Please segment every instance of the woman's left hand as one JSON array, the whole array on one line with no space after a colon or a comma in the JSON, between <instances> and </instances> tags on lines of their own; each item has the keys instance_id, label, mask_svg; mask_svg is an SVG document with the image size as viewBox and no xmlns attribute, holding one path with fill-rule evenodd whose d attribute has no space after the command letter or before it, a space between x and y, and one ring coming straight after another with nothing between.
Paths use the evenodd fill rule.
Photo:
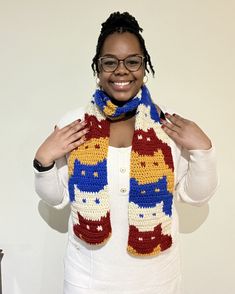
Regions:
<instances>
[{"instance_id":1,"label":"woman's left hand","mask_svg":"<svg viewBox=\"0 0 235 294\"><path fill-rule=\"evenodd\" d=\"M184 148L188 150L206 150L210 149L212 145L210 140L207 135L203 132L197 124L189 120L183 118L176 114L171 115L167 113L165 115L169 122L165 120L161 120L163 130L164 130L169 137Z\"/></svg>"}]
</instances>

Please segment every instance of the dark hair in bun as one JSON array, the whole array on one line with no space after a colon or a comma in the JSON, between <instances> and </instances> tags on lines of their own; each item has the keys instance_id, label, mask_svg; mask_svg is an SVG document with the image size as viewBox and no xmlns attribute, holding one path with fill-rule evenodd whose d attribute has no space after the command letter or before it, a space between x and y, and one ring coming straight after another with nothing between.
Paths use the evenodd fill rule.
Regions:
<instances>
[{"instance_id":1,"label":"dark hair in bun","mask_svg":"<svg viewBox=\"0 0 235 294\"><path fill-rule=\"evenodd\" d=\"M152 65L150 55L149 55L145 45L145 42L141 34L140 34L143 30L139 25L136 19L131 15L127 12L119 13L121 12L113 12L108 18L101 26L102 26L98 41L96 48L96 54L92 61L92 69L94 74L99 73L98 62L98 58L100 57L100 53L105 40L109 35L115 32L121 33L125 32L129 32L135 35L138 39L140 43L141 48L143 51L145 68L148 73L149 71L148 65L149 66L153 76L155 72Z\"/></svg>"}]
</instances>

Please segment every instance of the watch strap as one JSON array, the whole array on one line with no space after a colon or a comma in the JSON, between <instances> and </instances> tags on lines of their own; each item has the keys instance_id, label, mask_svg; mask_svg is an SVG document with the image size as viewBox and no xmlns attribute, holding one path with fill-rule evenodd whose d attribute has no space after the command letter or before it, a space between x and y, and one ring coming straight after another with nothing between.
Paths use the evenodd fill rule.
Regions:
<instances>
[{"instance_id":1,"label":"watch strap","mask_svg":"<svg viewBox=\"0 0 235 294\"><path fill-rule=\"evenodd\" d=\"M55 164L55 162L49 166L43 166L35 157L33 161L33 166L37 171L42 172L47 171L53 168Z\"/></svg>"}]
</instances>

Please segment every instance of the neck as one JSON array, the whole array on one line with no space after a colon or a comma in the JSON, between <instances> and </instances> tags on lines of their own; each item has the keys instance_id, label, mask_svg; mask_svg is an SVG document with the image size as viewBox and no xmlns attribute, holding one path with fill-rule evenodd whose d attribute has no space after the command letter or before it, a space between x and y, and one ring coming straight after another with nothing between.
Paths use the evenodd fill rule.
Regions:
<instances>
[{"instance_id":1,"label":"neck","mask_svg":"<svg viewBox=\"0 0 235 294\"><path fill-rule=\"evenodd\" d=\"M135 110L130 111L125 114L126 115L119 118L114 119L108 118L109 121L113 123L117 122L124 121L128 120L134 117L136 114L137 109L133 109Z\"/></svg>"},{"instance_id":2,"label":"neck","mask_svg":"<svg viewBox=\"0 0 235 294\"><path fill-rule=\"evenodd\" d=\"M114 98L110 97L111 102L115 105L122 107L124 105L129 101L133 98L128 99L130 100L125 101L121 101L117 100Z\"/></svg>"}]
</instances>

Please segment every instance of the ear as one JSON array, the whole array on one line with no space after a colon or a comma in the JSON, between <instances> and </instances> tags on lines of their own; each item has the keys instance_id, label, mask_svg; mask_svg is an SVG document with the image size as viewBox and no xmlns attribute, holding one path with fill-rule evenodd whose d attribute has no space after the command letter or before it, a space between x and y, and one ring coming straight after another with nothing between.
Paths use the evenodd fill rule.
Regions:
<instances>
[{"instance_id":1,"label":"ear","mask_svg":"<svg viewBox=\"0 0 235 294\"><path fill-rule=\"evenodd\" d=\"M96 84L97 88L101 89L100 80L99 75L97 72L96 79Z\"/></svg>"},{"instance_id":2,"label":"ear","mask_svg":"<svg viewBox=\"0 0 235 294\"><path fill-rule=\"evenodd\" d=\"M100 73L101 71L101 67L100 62L97 62L96 73L97 77L99 78Z\"/></svg>"},{"instance_id":3,"label":"ear","mask_svg":"<svg viewBox=\"0 0 235 294\"><path fill-rule=\"evenodd\" d=\"M146 76L147 74L147 72L144 67L143 72L142 81L142 85L146 84L145 83Z\"/></svg>"},{"instance_id":4,"label":"ear","mask_svg":"<svg viewBox=\"0 0 235 294\"><path fill-rule=\"evenodd\" d=\"M143 79L143 85L145 85L148 81L148 76L146 74Z\"/></svg>"}]
</instances>

